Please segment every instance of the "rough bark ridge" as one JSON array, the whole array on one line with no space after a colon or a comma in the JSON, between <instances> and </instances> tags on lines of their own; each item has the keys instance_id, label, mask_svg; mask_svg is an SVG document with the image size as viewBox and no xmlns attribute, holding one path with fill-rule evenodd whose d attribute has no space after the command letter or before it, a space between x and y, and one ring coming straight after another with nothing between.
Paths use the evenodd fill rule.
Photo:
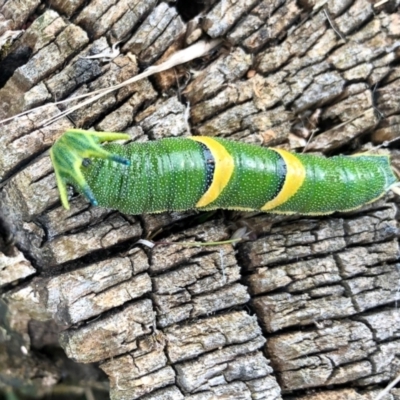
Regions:
<instances>
[{"instance_id":1,"label":"rough bark ridge","mask_svg":"<svg viewBox=\"0 0 400 400\"><path fill-rule=\"evenodd\" d=\"M60 113L64 106L49 106L4 124L1 129L0 186L0 285L2 289L0 339L0 386L10 391L13 386L31 394L60 390L67 373L75 391L108 396L104 376L93 363L98 363L109 379L111 399L224 399L371 400L399 373L400 341L398 238L397 199L392 195L356 213L317 218L279 217L267 215L236 216L218 213L206 221L192 212L133 217L89 206L83 198L74 196L69 212L61 208L48 155L41 155L68 127L127 132L137 141L194 134L215 135L266 145L326 153L367 149L371 141L378 143L400 135L400 35L399 0L382 1L374 5L367 0L318 1L314 0L212 0L188 10L179 2L124 0L52 0L43 4L38 0L0 0L0 119L41 105L119 83L203 37L225 38L225 45L205 58L125 87L51 125L42 125L45 120ZM236 246L188 248L177 245L148 249L133 245L139 238L157 236L166 241L221 241L230 237L234 224L249 226L255 239ZM400 389L393 388L383 399L400 399ZM73 365L56 350L58 341Z\"/></svg>"}]
</instances>

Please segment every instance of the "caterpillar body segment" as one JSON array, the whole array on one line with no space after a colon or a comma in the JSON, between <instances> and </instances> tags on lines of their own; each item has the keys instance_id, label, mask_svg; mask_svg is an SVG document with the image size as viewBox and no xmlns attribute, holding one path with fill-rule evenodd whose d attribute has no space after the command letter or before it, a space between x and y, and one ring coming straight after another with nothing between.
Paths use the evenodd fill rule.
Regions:
<instances>
[{"instance_id":1,"label":"caterpillar body segment","mask_svg":"<svg viewBox=\"0 0 400 400\"><path fill-rule=\"evenodd\" d=\"M275 213L311 215L329 214L336 211L346 211L356 209L383 196L398 181L391 169L389 156L361 155L354 157L340 156L329 158L311 155L294 154L281 149L265 148L218 138L200 137L165 139L146 143L108 144L100 147L100 142L128 138L123 134L87 132L80 130L69 130L52 146L51 155L63 205L67 207L66 183L72 184L87 197L92 204L119 210L125 213L136 214L194 209L205 210L219 209L256 210Z\"/></svg>"}]
</instances>

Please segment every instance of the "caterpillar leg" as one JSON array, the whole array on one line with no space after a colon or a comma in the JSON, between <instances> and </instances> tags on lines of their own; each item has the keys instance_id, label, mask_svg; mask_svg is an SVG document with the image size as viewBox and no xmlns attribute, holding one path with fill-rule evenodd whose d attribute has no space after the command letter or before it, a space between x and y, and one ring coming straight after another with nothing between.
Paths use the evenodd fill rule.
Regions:
<instances>
[{"instance_id":1,"label":"caterpillar leg","mask_svg":"<svg viewBox=\"0 0 400 400\"><path fill-rule=\"evenodd\" d=\"M69 209L69 205L67 193L67 183L71 184L83 193L93 206L98 204L80 169L83 159L88 158L98 158L107 159L127 165L130 164L129 160L106 151L100 144L107 141L124 140L129 139L129 135L120 133L106 132L95 132L76 129L72 129L67 131L55 142L50 151L50 155L55 172L57 184L62 204L67 209Z\"/></svg>"}]
</instances>

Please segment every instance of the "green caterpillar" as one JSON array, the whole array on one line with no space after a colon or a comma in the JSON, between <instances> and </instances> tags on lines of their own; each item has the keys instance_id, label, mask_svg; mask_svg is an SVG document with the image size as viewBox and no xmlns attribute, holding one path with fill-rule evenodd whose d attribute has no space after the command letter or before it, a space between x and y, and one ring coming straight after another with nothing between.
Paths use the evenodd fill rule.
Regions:
<instances>
[{"instance_id":1,"label":"green caterpillar","mask_svg":"<svg viewBox=\"0 0 400 400\"><path fill-rule=\"evenodd\" d=\"M372 155L325 157L295 154L280 149L266 148L212 137L198 137L166 139L145 143L109 144L100 147L101 142L129 139L129 135L118 133L102 133L73 129L67 131L53 146L50 151L62 203L65 208L69 209L66 184L71 184L86 196L92 204L110 208L131 214L154 213L166 211L195 209L202 210L223 209L246 210L257 210L275 213L311 215L329 214L333 212L354 210L381 197L390 189L399 184L392 170L388 156Z\"/></svg>"}]
</instances>

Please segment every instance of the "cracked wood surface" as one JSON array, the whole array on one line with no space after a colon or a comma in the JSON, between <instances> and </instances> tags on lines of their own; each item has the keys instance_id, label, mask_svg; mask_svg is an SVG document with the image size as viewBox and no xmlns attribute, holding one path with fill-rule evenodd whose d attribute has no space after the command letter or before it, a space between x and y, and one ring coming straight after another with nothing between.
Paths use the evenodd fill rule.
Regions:
<instances>
[{"instance_id":1,"label":"cracked wood surface","mask_svg":"<svg viewBox=\"0 0 400 400\"><path fill-rule=\"evenodd\" d=\"M73 195L70 211L61 208L47 149L67 129L75 126L90 129L127 132L135 142L195 134L225 137L246 142L322 153L359 152L400 135L399 0L390 0L377 6L366 0L344 0L331 2L282 0L205 1L201 15L187 21L174 2L111 0L53 0L46 5L37 0L0 0L0 70L5 78L0 89L0 118L5 118L37 106L118 84L203 37L225 38L224 46L199 60L127 86L45 127L42 122L64 111L66 104L39 109L1 126L0 140L3 150L0 160L0 285L2 289L0 337L0 388L18 385L41 394L54 389L66 373L107 398L107 383L95 363L107 374L111 399L165 399L373 400L399 372L400 352L398 198L391 194L357 212L320 218L222 213L204 217L193 212L132 216L89 206L83 198ZM150 249L134 244L139 238L155 238L165 242L224 241L241 225L251 230L250 240L240 244L209 247L160 246ZM59 354L56 364L41 348L60 346L75 365ZM393 388L384 400L400 400L399 388ZM399 168L399 152L392 149L393 164ZM9 35L9 31L23 30L20 35ZM118 48L115 59L106 58Z\"/></svg>"}]
</instances>

